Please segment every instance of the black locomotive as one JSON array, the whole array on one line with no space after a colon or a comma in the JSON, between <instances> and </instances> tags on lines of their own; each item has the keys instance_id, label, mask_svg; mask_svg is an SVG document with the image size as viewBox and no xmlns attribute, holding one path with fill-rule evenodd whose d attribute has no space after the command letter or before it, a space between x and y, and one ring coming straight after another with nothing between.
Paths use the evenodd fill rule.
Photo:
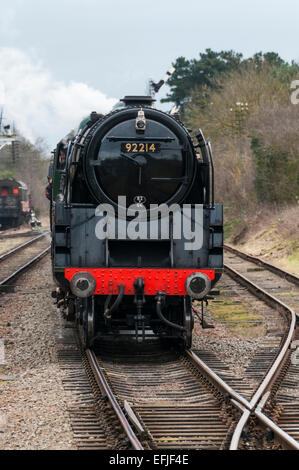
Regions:
<instances>
[{"instance_id":1,"label":"black locomotive","mask_svg":"<svg viewBox=\"0 0 299 470\"><path fill-rule=\"evenodd\" d=\"M25 222L29 222L30 218L30 196L26 184L20 181L18 181L12 178L8 178L0 180L0 222L1 230L16 227Z\"/></svg>"},{"instance_id":2,"label":"black locomotive","mask_svg":"<svg viewBox=\"0 0 299 470\"><path fill-rule=\"evenodd\" d=\"M75 318L82 330L86 348L90 347L96 338L110 336L131 335L140 341L147 337L173 338L187 347L191 347L193 322L192 299L204 300L221 275L223 268L223 224L222 205L214 204L214 169L211 149L200 130L196 134L196 144L192 140L190 134L177 117L155 109L151 97L136 96L123 98L124 107L104 116L93 112L67 147L65 160L61 161L61 143L57 146L53 166L52 203L52 250L53 272L58 285L57 294L59 305L64 308L69 319Z\"/></svg>"}]
</instances>

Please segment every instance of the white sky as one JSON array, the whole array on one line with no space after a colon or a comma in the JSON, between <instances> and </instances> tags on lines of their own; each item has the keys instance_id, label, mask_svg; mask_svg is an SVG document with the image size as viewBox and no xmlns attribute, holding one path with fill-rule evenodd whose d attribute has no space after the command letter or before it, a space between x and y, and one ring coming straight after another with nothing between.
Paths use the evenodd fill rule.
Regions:
<instances>
[{"instance_id":1,"label":"white sky","mask_svg":"<svg viewBox=\"0 0 299 470\"><path fill-rule=\"evenodd\" d=\"M51 146L85 115L92 110L107 112L115 100L127 94L144 94L148 77L158 81L175 59L181 55L191 59L209 47L215 50L233 49L242 52L246 58L260 50L277 52L286 60L299 60L298 35L299 1L295 0L155 0L148 1L132 0L0 0L0 106L4 104L6 115L12 116L21 130L32 140L40 136L44 137ZM161 96L168 91L166 86Z\"/></svg>"}]
</instances>

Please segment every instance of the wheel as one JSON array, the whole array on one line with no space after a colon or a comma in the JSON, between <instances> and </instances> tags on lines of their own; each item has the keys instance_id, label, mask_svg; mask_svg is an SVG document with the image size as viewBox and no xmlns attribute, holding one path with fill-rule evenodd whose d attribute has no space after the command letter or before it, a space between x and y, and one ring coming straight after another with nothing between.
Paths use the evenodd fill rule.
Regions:
<instances>
[{"instance_id":1,"label":"wheel","mask_svg":"<svg viewBox=\"0 0 299 470\"><path fill-rule=\"evenodd\" d=\"M82 324L83 332L83 344L85 349L92 348L95 337L95 325L94 302L94 296L83 299L83 320Z\"/></svg>"},{"instance_id":2,"label":"wheel","mask_svg":"<svg viewBox=\"0 0 299 470\"><path fill-rule=\"evenodd\" d=\"M192 345L192 332L194 324L194 318L192 308L192 302L190 297L185 295L184 300L184 325L186 329L185 333L184 334L184 345L186 349L190 349Z\"/></svg>"}]
</instances>

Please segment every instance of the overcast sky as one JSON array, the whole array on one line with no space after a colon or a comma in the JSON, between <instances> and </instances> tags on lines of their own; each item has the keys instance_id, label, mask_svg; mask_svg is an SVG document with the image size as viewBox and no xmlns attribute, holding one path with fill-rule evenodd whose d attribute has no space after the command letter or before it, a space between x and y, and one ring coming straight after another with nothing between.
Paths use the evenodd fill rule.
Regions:
<instances>
[{"instance_id":1,"label":"overcast sky","mask_svg":"<svg viewBox=\"0 0 299 470\"><path fill-rule=\"evenodd\" d=\"M157 82L179 55L192 59L207 48L218 50L234 49L243 53L246 58L258 51L276 51L285 59L299 61L298 34L299 0L153 0L149 1L133 0L0 0L0 106L4 105L6 115L12 117L25 135L33 141L39 136L44 137L51 147L58 140L86 114L93 110L107 112L116 100L127 94L144 94L148 78L153 77ZM168 91L166 86L161 96Z\"/></svg>"}]
</instances>

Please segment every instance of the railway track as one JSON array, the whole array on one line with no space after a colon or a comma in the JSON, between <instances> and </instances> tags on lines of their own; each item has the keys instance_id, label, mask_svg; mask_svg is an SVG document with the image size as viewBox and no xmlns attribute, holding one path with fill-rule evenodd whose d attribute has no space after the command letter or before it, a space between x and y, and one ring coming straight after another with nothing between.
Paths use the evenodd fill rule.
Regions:
<instances>
[{"instance_id":1,"label":"railway track","mask_svg":"<svg viewBox=\"0 0 299 470\"><path fill-rule=\"evenodd\" d=\"M150 449L233 449L242 448L242 435L250 434L253 443L250 448L254 448L254 440L271 432L282 446L291 449L299 449L299 400L297 396L299 366L291 363L291 345L293 340L299 339L296 323L296 313L288 304L294 301L294 282L292 282L291 295L286 295L286 290L269 281L269 271L265 269L256 271L252 267L248 270L233 257L234 269L230 264L225 266L226 274L235 282L242 285L248 296L258 297L259 305L267 304L267 315L278 311L284 320L285 332L277 336L275 343L260 350L243 377L239 378L214 354L207 350L179 351L154 340L144 344L102 341L94 350L81 351L86 372L79 370L80 355L76 349L62 351L69 375L65 382L80 398L78 406L71 410L72 422L79 449L123 449L129 448L137 450ZM95 398L97 413L91 406L92 394ZM255 273L259 274L258 285L253 281ZM284 273L281 281L290 283ZM261 276L262 271L265 275L263 286ZM245 274L249 273L253 279L246 278ZM92 393L87 385L92 385ZM263 432L257 425L262 425ZM84 401L88 396L88 404Z\"/></svg>"},{"instance_id":2,"label":"railway track","mask_svg":"<svg viewBox=\"0 0 299 470\"><path fill-rule=\"evenodd\" d=\"M213 357L213 370L193 351L178 352L151 345L149 350L140 350L138 355L135 347L131 350L127 347L125 355L122 347L117 351L114 346L101 347L101 352L88 350L86 354L102 394L108 399L115 413L134 449L202 449L209 450L238 448L241 435L247 421L252 413L266 426L271 429L288 448L299 449L299 444L290 435L263 413L263 408L271 393L266 388L274 376L287 344L286 340L280 353L251 397L246 396L246 382L243 395L235 390L242 388L241 380L226 372L224 364ZM242 412L240 417L234 406ZM216 368L220 374L215 373ZM225 376L225 382L221 376ZM291 423L287 422L289 428Z\"/></svg>"},{"instance_id":3,"label":"railway track","mask_svg":"<svg viewBox=\"0 0 299 470\"><path fill-rule=\"evenodd\" d=\"M299 423L296 406L292 402L281 408L277 414L274 397L285 380L292 380L295 373L290 366L290 345L295 336L296 316L294 311L287 305L227 265L226 272L272 308L279 311L286 319L289 328L282 337L277 351L263 358L262 367L253 373L259 378L258 385L253 389L245 379L237 379L217 357L206 351L186 351L182 352L162 348L161 344L149 345L145 348L127 345L124 353L124 344L114 345L102 344L100 350L86 351L86 356L102 395L108 400L132 448L137 449L238 449L246 423L249 428L252 417L272 431L279 441L287 448L299 449L298 431Z\"/></svg>"},{"instance_id":4,"label":"railway track","mask_svg":"<svg viewBox=\"0 0 299 470\"><path fill-rule=\"evenodd\" d=\"M224 249L227 254L226 257L229 261L229 264L236 267L241 273L247 272L249 277L250 272L252 272L260 283L264 277L265 271L269 271L275 276L267 277L268 282L280 279L286 280L282 287L280 281L279 284L278 289L285 287L298 295L299 291L298 289L292 289L292 285L299 287L299 277L273 265L257 257L250 255L228 245L224 245ZM269 287L273 289L274 285ZM265 284L265 288L267 288L267 284ZM295 306L299 306L297 302ZM277 293L280 292L276 290Z\"/></svg>"},{"instance_id":5,"label":"railway track","mask_svg":"<svg viewBox=\"0 0 299 470\"><path fill-rule=\"evenodd\" d=\"M9 289L17 278L46 255L50 251L50 247L48 238L49 232L47 231L12 249L0 255L0 292Z\"/></svg>"},{"instance_id":6,"label":"railway track","mask_svg":"<svg viewBox=\"0 0 299 470\"><path fill-rule=\"evenodd\" d=\"M227 246L224 247L227 253L226 259L230 263L225 266L226 272L238 282L245 286L253 293L264 300L269 305L278 310L287 320L289 325L288 331L283 337L279 350L269 366L268 370L258 388L249 402L250 406L241 408L243 413L234 433L230 448L237 449L240 444L240 438L245 426L249 419L250 414L254 414L255 418L272 432L282 444L288 448L299 450L299 397L295 390L299 388L299 380L298 375L299 367L291 361L292 357L292 346L299 337L296 325L298 321L299 303L299 278L287 272L268 263ZM267 414L262 410L267 409Z\"/></svg>"},{"instance_id":7,"label":"railway track","mask_svg":"<svg viewBox=\"0 0 299 470\"><path fill-rule=\"evenodd\" d=\"M164 347L159 343L138 346L127 344L125 354L123 350L124 344L117 346L107 343L101 347L101 352L88 350L86 353L100 388L109 401L133 449L137 450L148 449L227 449L233 428L234 416L233 408L226 405L226 397L228 392L243 402L242 397L234 391L218 377L219 382L207 379L207 370L211 370L192 352L181 352Z\"/></svg>"},{"instance_id":8,"label":"railway track","mask_svg":"<svg viewBox=\"0 0 299 470\"><path fill-rule=\"evenodd\" d=\"M20 229L10 229L6 230L0 231L0 240L6 239L21 238L25 237L29 237L40 231L41 230L35 232L33 229L26 229L26 231L20 231Z\"/></svg>"}]
</instances>

